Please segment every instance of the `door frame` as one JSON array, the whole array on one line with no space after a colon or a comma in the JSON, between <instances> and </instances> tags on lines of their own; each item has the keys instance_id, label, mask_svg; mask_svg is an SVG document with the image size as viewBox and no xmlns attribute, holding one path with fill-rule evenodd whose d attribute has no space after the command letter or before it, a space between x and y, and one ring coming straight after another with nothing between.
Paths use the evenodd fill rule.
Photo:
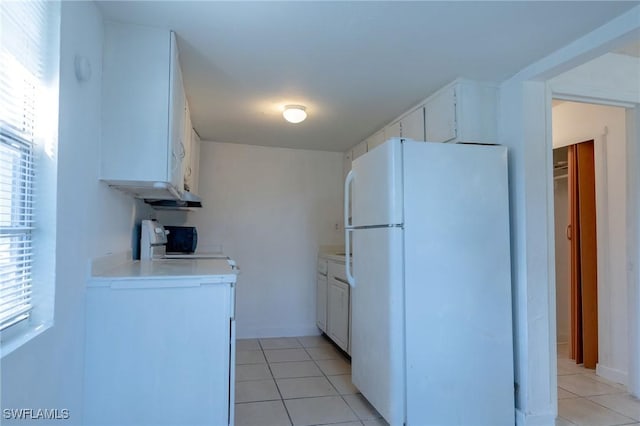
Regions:
<instances>
[{"instance_id":1,"label":"door frame","mask_svg":"<svg viewBox=\"0 0 640 426\"><path fill-rule=\"evenodd\" d=\"M557 381L555 297L555 266L551 114L552 98L593 102L627 107L627 192L629 229L628 255L633 262L633 271L629 271L629 323L630 353L640 354L640 331L637 325L640 296L638 289L638 245L640 241L639 200L636 193L640 186L637 164L640 160L640 94L633 93L633 99L623 99L618 91L580 85L551 86L550 80L563 73L640 37L640 6L635 6L616 18L524 69L500 85L499 130L499 143L509 147L512 248L512 268L514 315L514 350L516 393L516 425L553 426L557 413ZM628 388L631 393L640 394L640 371L636 357L630 357Z\"/></svg>"},{"instance_id":2,"label":"door frame","mask_svg":"<svg viewBox=\"0 0 640 426\"><path fill-rule=\"evenodd\" d=\"M640 266L638 260L638 249L640 245L640 239L638 217L635 206L640 203L638 192L640 188L637 153L640 146L639 134L634 130L640 127L640 103L632 103L618 100L613 97L606 99L568 93L564 90L547 87L548 95L552 99L586 103L590 104L625 108L626 119L625 123L627 136L625 140L626 156L626 187L627 221L626 226L628 235L626 253L628 302L627 309L627 321L629 340L627 351L627 391L640 397L640 378L637 373L640 368L640 349L637 345L640 341L640 330L635 325L640 315L640 301L635 297L640 291L640 280L637 273L628 269L630 265ZM554 272L553 282L553 290L555 295L555 244L549 247L553 252L553 263L552 268ZM551 242L555 243L555 229L552 227L547 229L547 237ZM551 213L555 214L553 191L548 201L551 206ZM547 149L553 150L553 138L546 138ZM556 329L555 318L553 318L553 329L552 338L556 338ZM547 133L552 134L552 123L548 120ZM598 321L600 321L600 304L598 304ZM555 299L551 307L555 313ZM598 140L599 136L593 135L594 142ZM598 296L600 293L600 283L598 283ZM552 103L548 103L550 109Z\"/></svg>"}]
</instances>

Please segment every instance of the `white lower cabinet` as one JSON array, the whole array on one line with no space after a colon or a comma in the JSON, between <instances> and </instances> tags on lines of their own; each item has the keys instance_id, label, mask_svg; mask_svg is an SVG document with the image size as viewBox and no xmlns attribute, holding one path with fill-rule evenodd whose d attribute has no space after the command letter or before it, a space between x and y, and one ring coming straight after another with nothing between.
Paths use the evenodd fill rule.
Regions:
<instances>
[{"instance_id":1,"label":"white lower cabinet","mask_svg":"<svg viewBox=\"0 0 640 426\"><path fill-rule=\"evenodd\" d=\"M235 338L233 312L234 289L231 284L213 284L205 279L139 279L90 282L86 296L85 398L84 425L154 426L159 425L233 425L234 350Z\"/></svg>"},{"instance_id":2,"label":"white lower cabinet","mask_svg":"<svg viewBox=\"0 0 640 426\"><path fill-rule=\"evenodd\" d=\"M323 332L327 333L327 295L328 289L327 276L322 274L318 273L316 283L316 324Z\"/></svg>"},{"instance_id":3,"label":"white lower cabinet","mask_svg":"<svg viewBox=\"0 0 640 426\"><path fill-rule=\"evenodd\" d=\"M328 335L339 347L346 351L348 350L349 334L349 285L338 281L333 277L328 280Z\"/></svg>"},{"instance_id":4,"label":"white lower cabinet","mask_svg":"<svg viewBox=\"0 0 640 426\"><path fill-rule=\"evenodd\" d=\"M328 267L327 281L328 285L327 298L327 335L342 349L348 353L350 349L349 345L350 325L349 321L350 315L350 288L346 281L345 268L344 263L334 262L330 261Z\"/></svg>"},{"instance_id":5,"label":"white lower cabinet","mask_svg":"<svg viewBox=\"0 0 640 426\"><path fill-rule=\"evenodd\" d=\"M332 258L336 256L320 255L318 261L318 269L316 283L316 324L326 335L344 351L350 354L350 337L351 333L350 310L350 287L346 281L345 264Z\"/></svg>"}]
</instances>

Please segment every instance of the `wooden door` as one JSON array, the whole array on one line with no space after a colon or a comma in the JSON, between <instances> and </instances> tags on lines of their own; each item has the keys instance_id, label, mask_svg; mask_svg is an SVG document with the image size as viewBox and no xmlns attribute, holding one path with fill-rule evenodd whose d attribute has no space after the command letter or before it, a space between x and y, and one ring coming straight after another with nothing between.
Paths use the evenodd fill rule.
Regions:
<instances>
[{"instance_id":1,"label":"wooden door","mask_svg":"<svg viewBox=\"0 0 640 426\"><path fill-rule=\"evenodd\" d=\"M567 235L570 240L571 254L571 356L578 363L583 363L586 368L595 369L598 359L597 280L597 249L594 143L593 140L570 146L568 154L570 205L569 227Z\"/></svg>"}]
</instances>

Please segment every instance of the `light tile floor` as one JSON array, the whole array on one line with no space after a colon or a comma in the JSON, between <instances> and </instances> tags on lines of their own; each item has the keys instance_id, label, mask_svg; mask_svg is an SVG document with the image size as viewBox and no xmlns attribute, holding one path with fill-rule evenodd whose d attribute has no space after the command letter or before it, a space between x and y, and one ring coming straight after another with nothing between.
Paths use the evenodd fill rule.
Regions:
<instances>
[{"instance_id":1,"label":"light tile floor","mask_svg":"<svg viewBox=\"0 0 640 426\"><path fill-rule=\"evenodd\" d=\"M351 369L349 360L325 338L321 336L292 338L250 339L237 341L235 426L289 426L294 425L377 426L388 425L351 383ZM629 395L624 386L596 376L594 370L589 370L569 359L567 345L558 345L558 415L556 426L616 426L621 425L640 426L640 401Z\"/></svg>"},{"instance_id":2,"label":"light tile floor","mask_svg":"<svg viewBox=\"0 0 640 426\"><path fill-rule=\"evenodd\" d=\"M640 426L640 401L629 395L623 385L612 382L595 375L595 370L586 369L581 365L576 365L574 360L569 359L567 345L558 344L558 418L555 426L597 426L632 425Z\"/></svg>"},{"instance_id":3,"label":"light tile floor","mask_svg":"<svg viewBox=\"0 0 640 426\"><path fill-rule=\"evenodd\" d=\"M294 338L246 339L237 340L235 426L295 426L302 425L363 426L380 426L388 425L351 383L351 362L325 338L320 335Z\"/></svg>"}]
</instances>

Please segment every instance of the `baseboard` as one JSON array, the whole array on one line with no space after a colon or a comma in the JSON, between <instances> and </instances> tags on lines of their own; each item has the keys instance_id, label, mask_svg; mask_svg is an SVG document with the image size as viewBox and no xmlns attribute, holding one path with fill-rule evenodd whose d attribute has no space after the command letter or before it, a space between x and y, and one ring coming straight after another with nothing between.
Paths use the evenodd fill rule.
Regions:
<instances>
[{"instance_id":1,"label":"baseboard","mask_svg":"<svg viewBox=\"0 0 640 426\"><path fill-rule=\"evenodd\" d=\"M244 326L237 324L236 327L236 336L238 339L253 338L285 337L308 336L320 335L321 331L314 325L307 326L287 327Z\"/></svg>"},{"instance_id":2,"label":"baseboard","mask_svg":"<svg viewBox=\"0 0 640 426\"><path fill-rule=\"evenodd\" d=\"M628 380L628 376L627 372L605 366L601 364L596 364L596 374L601 377L616 383L622 384L626 386Z\"/></svg>"},{"instance_id":3,"label":"baseboard","mask_svg":"<svg viewBox=\"0 0 640 426\"><path fill-rule=\"evenodd\" d=\"M516 408L516 426L555 426L556 415L551 413L534 415L532 414L526 414L520 410Z\"/></svg>"}]
</instances>

